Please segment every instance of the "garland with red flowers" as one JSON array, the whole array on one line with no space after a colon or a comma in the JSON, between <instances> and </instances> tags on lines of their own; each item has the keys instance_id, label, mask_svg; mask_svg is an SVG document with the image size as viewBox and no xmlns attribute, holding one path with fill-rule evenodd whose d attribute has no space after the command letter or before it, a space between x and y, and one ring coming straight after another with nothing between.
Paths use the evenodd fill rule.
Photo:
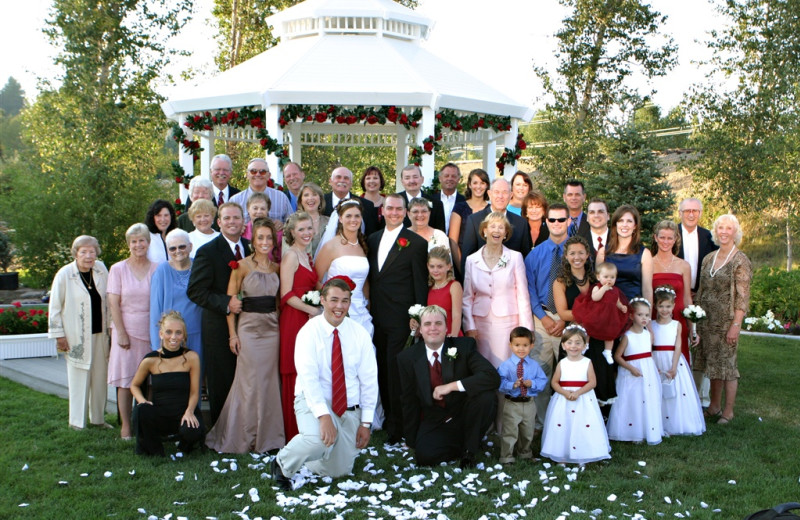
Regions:
<instances>
[{"instance_id":1,"label":"garland with red flowers","mask_svg":"<svg viewBox=\"0 0 800 520\"><path fill-rule=\"evenodd\" d=\"M517 136L517 140L514 150L506 147L498 160L496 164L497 168L502 172L506 164L512 165L512 167L521 156L521 152L527 148L527 143L524 139L523 134L519 133Z\"/></svg>"},{"instance_id":2,"label":"garland with red flowers","mask_svg":"<svg viewBox=\"0 0 800 520\"><path fill-rule=\"evenodd\" d=\"M417 128L422 118L422 110L418 108L408 113L395 106L367 107L363 106L347 107L332 105L287 105L279 114L279 125L282 129L294 122L332 123L349 125L358 124L370 125L391 123L403 125L406 129ZM282 168L289 162L288 152L275 138L270 136L265 127L265 110L252 107L244 107L237 110L220 110L212 114L208 111L187 116L183 126L194 131L212 130L214 126L219 124L237 127L249 126L257 130L256 135L263 150L276 156ZM481 114L458 115L453 109L443 109L436 113L435 134L425 138L421 146L410 146L411 161L419 166L423 155L430 155L439 150L443 127L456 131L472 132L482 129L490 129L499 132L511 130L510 117ZM173 139L197 160L202 149L197 141L189 140L181 127L173 125ZM514 164L527 145L520 133L515 150L506 149L497 164L502 171L500 164Z\"/></svg>"}]
</instances>

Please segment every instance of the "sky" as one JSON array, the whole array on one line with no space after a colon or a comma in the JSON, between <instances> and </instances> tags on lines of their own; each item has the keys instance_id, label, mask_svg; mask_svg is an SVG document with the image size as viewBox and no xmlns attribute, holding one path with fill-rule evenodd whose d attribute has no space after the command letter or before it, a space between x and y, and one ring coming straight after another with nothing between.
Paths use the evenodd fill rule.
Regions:
<instances>
[{"instance_id":1,"label":"sky","mask_svg":"<svg viewBox=\"0 0 800 520\"><path fill-rule=\"evenodd\" d=\"M425 46L517 100L542 109L547 100L543 95L540 83L533 72L533 65L552 70L556 64L554 53L556 42L554 35L567 12L556 0L421 0L417 10L435 22ZM707 0L650 0L651 8L668 16L662 31L675 39L679 49L677 67L668 74L649 83L640 77L633 83L642 95L656 89L653 100L665 113L680 103L684 94L692 85L703 81L705 70L696 62L710 57L704 43L710 30L722 28L724 21ZM0 31L0 47L3 51L0 60L0 84L5 84L9 76L15 77L21 84L29 100L36 96L38 78L52 78L58 76L58 70L52 63L57 51L51 46L42 32L52 0L27 0L23 2L6 1L1 2L0 13L5 20L14 20ZM213 0L196 0L194 18L175 43L194 52L193 57L179 59L172 63L169 71L176 77L187 67L212 72L215 47L211 22Z\"/></svg>"}]
</instances>

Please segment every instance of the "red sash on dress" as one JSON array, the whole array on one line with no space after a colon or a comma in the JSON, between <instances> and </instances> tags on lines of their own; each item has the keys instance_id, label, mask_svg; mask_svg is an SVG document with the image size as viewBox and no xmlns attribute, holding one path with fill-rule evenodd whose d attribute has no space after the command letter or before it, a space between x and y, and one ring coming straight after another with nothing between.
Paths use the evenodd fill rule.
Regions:
<instances>
[{"instance_id":1,"label":"red sash on dress","mask_svg":"<svg viewBox=\"0 0 800 520\"><path fill-rule=\"evenodd\" d=\"M587 382L589 381L559 381L559 385L563 387L565 386L568 387L581 387L589 383Z\"/></svg>"},{"instance_id":2,"label":"red sash on dress","mask_svg":"<svg viewBox=\"0 0 800 520\"><path fill-rule=\"evenodd\" d=\"M674 345L657 345L652 347L653 351L674 351L675 348Z\"/></svg>"},{"instance_id":3,"label":"red sash on dress","mask_svg":"<svg viewBox=\"0 0 800 520\"><path fill-rule=\"evenodd\" d=\"M652 357L652 353L650 352L647 352L643 353L635 354L628 356L623 356L623 359L626 361L641 359Z\"/></svg>"}]
</instances>

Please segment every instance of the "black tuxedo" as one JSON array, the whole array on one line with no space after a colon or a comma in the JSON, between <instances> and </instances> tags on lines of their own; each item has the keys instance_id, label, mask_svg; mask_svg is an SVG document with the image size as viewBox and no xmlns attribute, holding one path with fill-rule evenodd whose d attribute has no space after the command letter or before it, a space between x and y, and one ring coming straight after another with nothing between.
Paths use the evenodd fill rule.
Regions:
<instances>
[{"instance_id":1,"label":"black tuxedo","mask_svg":"<svg viewBox=\"0 0 800 520\"><path fill-rule=\"evenodd\" d=\"M461 265L461 272L464 273L466 260L468 256L477 251L485 244L485 238L480 235L478 230L481 223L492 211L490 204L487 207L480 211L471 214L467 219L465 234L463 238ZM517 215L510 212L506 212L506 217L509 221L512 227L512 232L511 237L503 244L507 247L520 253L525 257L531 250L531 240L530 229L527 220Z\"/></svg>"},{"instance_id":2,"label":"black tuxedo","mask_svg":"<svg viewBox=\"0 0 800 520\"><path fill-rule=\"evenodd\" d=\"M421 191L420 195L432 203L431 216L430 214L429 225L433 228L438 229L446 233L446 223L444 213L444 207L440 199L441 198L431 196ZM406 203L406 207L408 207L409 199L406 191L398 192L404 199ZM411 222L407 213L403 223L407 227L411 227Z\"/></svg>"},{"instance_id":3,"label":"black tuxedo","mask_svg":"<svg viewBox=\"0 0 800 520\"><path fill-rule=\"evenodd\" d=\"M228 328L226 319L230 297L227 292L231 271L229 264L235 257L226 239L221 234L214 239L199 248L192 266L187 292L189 299L202 308L202 324L201 328L205 369L212 425L217 421L233 381L237 357L230 351ZM242 237L241 242L244 246L243 257L249 253L249 242Z\"/></svg>"},{"instance_id":4,"label":"black tuxedo","mask_svg":"<svg viewBox=\"0 0 800 520\"><path fill-rule=\"evenodd\" d=\"M597 257L597 251L595 247L594 240L591 233L591 228L587 225L585 230L581 231L582 225L579 229L578 235L584 238L589 244L590 248L590 252L593 259ZM603 246L607 245L610 234L610 228L607 228L605 235L603 238Z\"/></svg>"},{"instance_id":5,"label":"black tuxedo","mask_svg":"<svg viewBox=\"0 0 800 520\"><path fill-rule=\"evenodd\" d=\"M402 352L398 358L403 416L404 434L408 446L415 449L417 462L422 465L430 465L463 457L465 451L473 455L478 453L480 440L490 425L494 422L497 411L497 400L496 393L500 384L500 378L496 369L478 352L476 342L473 338L464 337L460 338L446 338L440 356L443 384L460 380L466 392L453 392L444 397L445 407L434 405L429 364L425 344L421 341ZM451 348L457 348L455 359L448 353Z\"/></svg>"},{"instance_id":6,"label":"black tuxedo","mask_svg":"<svg viewBox=\"0 0 800 520\"><path fill-rule=\"evenodd\" d=\"M372 202L365 198L357 196L350 191L349 198L356 198L361 202L363 210L364 235L368 237L373 233L379 230L377 210ZM325 208L322 214L329 217L333 211L333 202L331 193L324 193L325 204Z\"/></svg>"},{"instance_id":7,"label":"black tuxedo","mask_svg":"<svg viewBox=\"0 0 800 520\"><path fill-rule=\"evenodd\" d=\"M698 254L696 270L697 274L696 280L692 291L696 293L699 288L700 276L700 270L702 262L706 255L718 249L719 247L712 240L711 232L707 229L699 226L696 227L698 242ZM684 246L682 239L678 254L679 258L684 259ZM678 224L679 236L682 238L682 224Z\"/></svg>"},{"instance_id":8,"label":"black tuxedo","mask_svg":"<svg viewBox=\"0 0 800 520\"><path fill-rule=\"evenodd\" d=\"M401 410L399 399L399 387L396 357L402 350L409 335L409 322L408 309L415 304L426 305L428 289L427 284L427 242L408 229L403 228L398 236L398 240L408 240L408 245L402 249L395 243L388 254L382 269L378 271L378 249L385 229L370 235L367 241L368 247L370 299L370 309L375 329L373 339L376 349L379 386L382 403L386 413L384 428L392 438L397 439L402 435Z\"/></svg>"}]
</instances>

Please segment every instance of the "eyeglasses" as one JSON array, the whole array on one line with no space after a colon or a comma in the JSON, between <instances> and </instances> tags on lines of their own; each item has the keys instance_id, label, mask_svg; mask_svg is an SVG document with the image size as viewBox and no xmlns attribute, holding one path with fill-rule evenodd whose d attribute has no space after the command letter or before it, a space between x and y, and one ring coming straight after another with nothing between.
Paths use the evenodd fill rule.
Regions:
<instances>
[{"instance_id":1,"label":"eyeglasses","mask_svg":"<svg viewBox=\"0 0 800 520\"><path fill-rule=\"evenodd\" d=\"M173 253L177 250L184 251L188 248L187 244L180 244L182 245L174 246L170 246L168 247L168 251Z\"/></svg>"},{"instance_id":2,"label":"eyeglasses","mask_svg":"<svg viewBox=\"0 0 800 520\"><path fill-rule=\"evenodd\" d=\"M265 176L269 174L269 170L267 169L262 169L258 170L254 169L250 169L248 170L249 174L256 176Z\"/></svg>"},{"instance_id":3,"label":"eyeglasses","mask_svg":"<svg viewBox=\"0 0 800 520\"><path fill-rule=\"evenodd\" d=\"M681 210L681 213L698 214L700 214L701 210L695 209L684 209L686 210Z\"/></svg>"},{"instance_id":4,"label":"eyeglasses","mask_svg":"<svg viewBox=\"0 0 800 520\"><path fill-rule=\"evenodd\" d=\"M563 223L567 221L568 219L568 217L563 217L559 218L547 218L547 221L551 223L560 222L558 223Z\"/></svg>"}]
</instances>

